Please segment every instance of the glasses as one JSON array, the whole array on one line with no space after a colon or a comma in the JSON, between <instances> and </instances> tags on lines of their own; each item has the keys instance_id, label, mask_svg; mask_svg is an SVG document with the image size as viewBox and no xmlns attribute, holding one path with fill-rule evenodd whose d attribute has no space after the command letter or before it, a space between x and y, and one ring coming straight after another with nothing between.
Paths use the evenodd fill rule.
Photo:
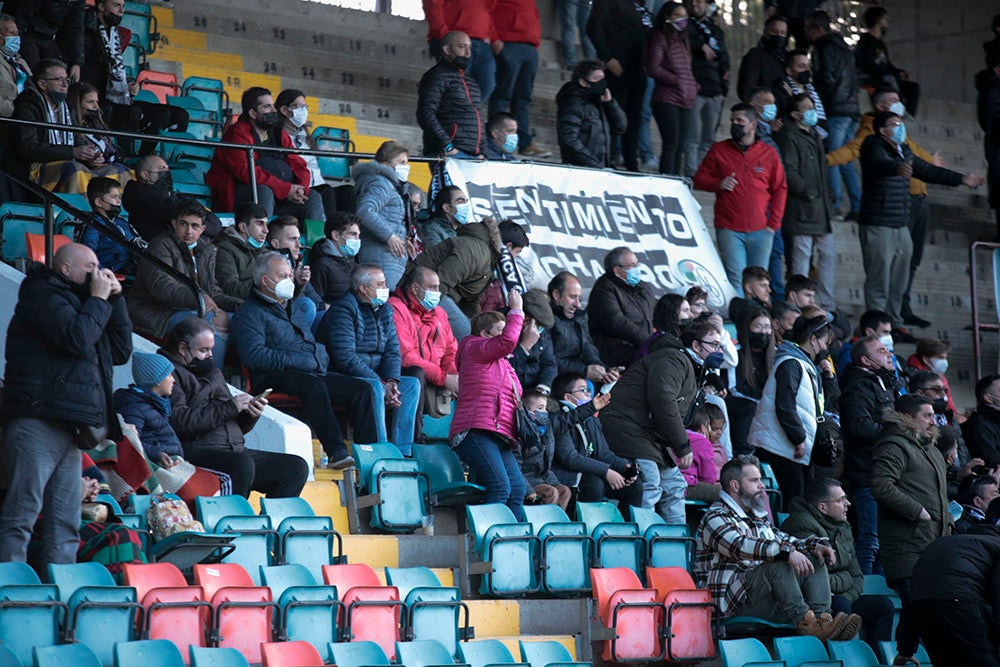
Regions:
<instances>
[{"instance_id":1,"label":"glasses","mask_svg":"<svg viewBox=\"0 0 1000 667\"><path fill-rule=\"evenodd\" d=\"M700 340L698 341L702 346L712 350L719 350L722 346L721 341L710 341Z\"/></svg>"},{"instance_id":2,"label":"glasses","mask_svg":"<svg viewBox=\"0 0 1000 667\"><path fill-rule=\"evenodd\" d=\"M922 391L940 393L942 394L946 391L944 386L934 386L924 387Z\"/></svg>"},{"instance_id":3,"label":"glasses","mask_svg":"<svg viewBox=\"0 0 1000 667\"><path fill-rule=\"evenodd\" d=\"M70 83L70 76L64 76L62 77L52 77L41 79L47 81L51 81L59 83Z\"/></svg>"},{"instance_id":4,"label":"glasses","mask_svg":"<svg viewBox=\"0 0 1000 667\"><path fill-rule=\"evenodd\" d=\"M591 393L590 389L586 387L575 389L568 393L575 394L590 395Z\"/></svg>"}]
</instances>

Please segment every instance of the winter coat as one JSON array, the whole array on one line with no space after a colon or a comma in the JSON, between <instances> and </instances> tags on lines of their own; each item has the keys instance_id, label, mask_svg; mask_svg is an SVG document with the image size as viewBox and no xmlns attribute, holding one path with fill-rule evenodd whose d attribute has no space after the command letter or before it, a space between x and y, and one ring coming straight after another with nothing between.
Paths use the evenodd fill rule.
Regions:
<instances>
[{"instance_id":1,"label":"winter coat","mask_svg":"<svg viewBox=\"0 0 1000 667\"><path fill-rule=\"evenodd\" d=\"M13 114L13 103L18 94L18 77L24 76L24 86L31 77L31 71L22 55L16 55L16 66L5 60L0 64L0 117L8 118Z\"/></svg>"},{"instance_id":2,"label":"winter coat","mask_svg":"<svg viewBox=\"0 0 1000 667\"><path fill-rule=\"evenodd\" d=\"M887 417L874 452L873 481L871 492L878 504L878 529L881 559L888 582L910 577L913 567L926 547L939 537L950 534L953 521L948 508L946 470L944 458L934 445L934 439L922 434L912 418L892 411ZM921 510L926 510L931 520L920 520Z\"/></svg>"},{"instance_id":3,"label":"winter coat","mask_svg":"<svg viewBox=\"0 0 1000 667\"><path fill-rule=\"evenodd\" d=\"M480 115L481 93L476 81L447 60L441 59L438 64L427 71L419 81L416 119L423 132L423 147L425 155L439 155L449 143L455 148L470 155L477 155L481 152L483 139L483 120Z\"/></svg>"},{"instance_id":4,"label":"winter coat","mask_svg":"<svg viewBox=\"0 0 1000 667\"><path fill-rule=\"evenodd\" d=\"M499 336L484 338L474 333L460 341L456 360L461 391L456 404L450 429L451 438L469 429L477 429L497 434L513 442L516 438L517 428L516 412L520 401L521 386L507 358L512 352L518 341L524 317L521 311L513 310L508 313L504 330Z\"/></svg>"},{"instance_id":5,"label":"winter coat","mask_svg":"<svg viewBox=\"0 0 1000 667\"><path fill-rule=\"evenodd\" d=\"M57 144L51 143L48 130L16 124L10 128L5 160L8 167L16 175L27 178L32 164L73 160L73 144ZM48 104L29 79L22 93L15 98L11 118L36 122L49 122L46 110Z\"/></svg>"},{"instance_id":6,"label":"winter coat","mask_svg":"<svg viewBox=\"0 0 1000 667\"><path fill-rule=\"evenodd\" d=\"M537 49L540 45L541 37L540 15L536 0L494 0L495 4L491 13L497 39L503 42L520 43L529 44Z\"/></svg>"},{"instance_id":7,"label":"winter coat","mask_svg":"<svg viewBox=\"0 0 1000 667\"><path fill-rule=\"evenodd\" d=\"M730 59L723 30L709 17L698 19L691 16L687 28L692 58L691 69L698 87L698 95L705 97L713 97L724 96L729 90ZM703 48L706 44L711 46L717 57L713 60L707 60Z\"/></svg>"},{"instance_id":8,"label":"winter coat","mask_svg":"<svg viewBox=\"0 0 1000 667\"><path fill-rule=\"evenodd\" d=\"M554 316L554 325L549 331L552 340L558 373L573 372L586 376L588 365L603 365L598 351L592 340L589 328L589 318L585 309L576 309L573 318L567 318L562 307L554 303L550 303Z\"/></svg>"},{"instance_id":9,"label":"winter coat","mask_svg":"<svg viewBox=\"0 0 1000 667\"><path fill-rule=\"evenodd\" d=\"M198 309L198 302L188 285L165 273L148 261L141 261L136 272L136 279L128 298L129 311L137 331L158 338L165 336L172 316L178 311ZM224 293L215 280L216 264L216 248L205 236L199 239L193 253L172 233L159 235L149 243L148 252L196 281L202 294L210 296L223 311L232 312L239 306L238 300Z\"/></svg>"},{"instance_id":10,"label":"winter coat","mask_svg":"<svg viewBox=\"0 0 1000 667\"><path fill-rule=\"evenodd\" d=\"M627 123L625 113L614 99L604 102L574 81L568 81L560 89L556 96L557 110L556 127L562 162L566 164L596 168L611 167L611 143L614 137L624 134Z\"/></svg>"},{"instance_id":11,"label":"winter coat","mask_svg":"<svg viewBox=\"0 0 1000 667\"><path fill-rule=\"evenodd\" d=\"M594 409L592 401L574 408L561 401L557 412L550 413L550 428L554 431L556 449L553 467L560 482L573 487L580 486L580 477L584 474L594 475L604 480L609 469L613 469L621 474L630 464L628 460L617 455L610 448L604 434L602 424Z\"/></svg>"},{"instance_id":12,"label":"winter coat","mask_svg":"<svg viewBox=\"0 0 1000 667\"><path fill-rule=\"evenodd\" d=\"M875 37L866 31L861 34L855 48L854 55L859 85L868 85L877 88L888 83L897 85L902 71L890 61L887 47L883 40Z\"/></svg>"},{"instance_id":13,"label":"winter coat","mask_svg":"<svg viewBox=\"0 0 1000 667\"><path fill-rule=\"evenodd\" d=\"M106 100L106 93L113 63L104 39L101 33L105 30L101 25L95 9L90 8L86 10L84 17L84 59L81 65L81 80L86 81L97 88L101 101ZM112 29L117 31L120 51L123 55L131 40L132 31L117 25Z\"/></svg>"},{"instance_id":14,"label":"winter coat","mask_svg":"<svg viewBox=\"0 0 1000 667\"><path fill-rule=\"evenodd\" d=\"M691 109L698 92L698 86L692 70L692 57L689 44L683 33L668 38L660 29L652 31L648 40L645 61L646 71L655 82L651 101L666 103L685 109Z\"/></svg>"},{"instance_id":15,"label":"winter coat","mask_svg":"<svg viewBox=\"0 0 1000 667\"><path fill-rule=\"evenodd\" d=\"M261 253L266 252L265 248L256 249L238 235L233 227L228 227L222 231L214 241L216 248L216 279L221 290L241 303L249 297L254 288L253 279L253 266L256 259Z\"/></svg>"},{"instance_id":16,"label":"winter coat","mask_svg":"<svg viewBox=\"0 0 1000 667\"><path fill-rule=\"evenodd\" d=\"M892 410L895 398L894 388L886 386L877 375L850 363L846 368L841 378L841 394L840 405L841 425L845 448L845 479L853 486L871 487L872 483L873 455L887 412Z\"/></svg>"},{"instance_id":17,"label":"winter coat","mask_svg":"<svg viewBox=\"0 0 1000 667\"><path fill-rule=\"evenodd\" d=\"M804 466L809 464L817 428L817 400L820 406L824 406L823 384L819 377L819 372L812 360L795 343L784 341L777 347L771 373L766 383L752 423L748 441L751 445ZM803 445L806 451L802 457L796 458L793 451L797 445Z\"/></svg>"},{"instance_id":18,"label":"winter coat","mask_svg":"<svg viewBox=\"0 0 1000 667\"><path fill-rule=\"evenodd\" d=\"M439 212L427 218L421 225L421 237L425 244L425 248L429 248L449 238L453 238L457 235L457 231L451 220L445 215Z\"/></svg>"},{"instance_id":19,"label":"winter coat","mask_svg":"<svg viewBox=\"0 0 1000 667\"><path fill-rule=\"evenodd\" d=\"M905 142L901 147L902 155L897 150L897 146L876 133L865 139L861 147L862 195L858 224L895 228L908 227L910 219L910 189L908 179L897 174L897 170L904 161L911 161L913 169L913 175L925 182L951 186L961 185L963 174L935 166L914 155Z\"/></svg>"},{"instance_id":20,"label":"winter coat","mask_svg":"<svg viewBox=\"0 0 1000 667\"><path fill-rule=\"evenodd\" d=\"M401 358L392 309L387 304L375 309L370 302L363 302L352 292L348 292L331 307L320 323L316 338L325 345L330 359L330 371L344 374L353 377L372 380L398 380L401 374Z\"/></svg>"},{"instance_id":21,"label":"winter coat","mask_svg":"<svg viewBox=\"0 0 1000 667\"><path fill-rule=\"evenodd\" d=\"M242 452L244 448L244 435L250 431L257 422L248 412L239 412L221 371L214 367L202 378L189 371L180 358L163 349L158 352L171 360L175 367L174 374L176 381L170 397L171 403L170 423L182 444L186 458L192 454L210 451L223 451Z\"/></svg>"},{"instance_id":22,"label":"winter coat","mask_svg":"<svg viewBox=\"0 0 1000 667\"><path fill-rule=\"evenodd\" d=\"M588 305L590 333L602 358L611 366L627 366L638 349L653 332L652 316L656 301L649 284L642 282L633 287L613 273L606 273L596 280L589 296Z\"/></svg>"},{"instance_id":23,"label":"winter coat","mask_svg":"<svg viewBox=\"0 0 1000 667\"><path fill-rule=\"evenodd\" d=\"M442 295L453 299L466 315L473 316L479 312L480 298L490 282L499 259L502 244L497 225L491 218L479 223L470 223L460 227L455 237L425 249L414 261L417 265L433 269L439 276Z\"/></svg>"},{"instance_id":24,"label":"winter coat","mask_svg":"<svg viewBox=\"0 0 1000 667\"><path fill-rule=\"evenodd\" d=\"M854 539L849 522L839 522L823 514L814 506L806 502L804 498L799 497L791 500L789 515L780 526L783 531L795 537L804 538L812 536L827 538L836 555L835 563L828 566L831 594L845 597L851 603L855 602L862 594L864 578L856 555Z\"/></svg>"},{"instance_id":25,"label":"winter coat","mask_svg":"<svg viewBox=\"0 0 1000 667\"><path fill-rule=\"evenodd\" d=\"M960 601L969 605L989 606L995 616L1000 605L1000 530L996 526L978 529L974 534L948 536L937 540L928 546L914 566L911 581L910 593L912 601L931 600Z\"/></svg>"},{"instance_id":26,"label":"winter coat","mask_svg":"<svg viewBox=\"0 0 1000 667\"><path fill-rule=\"evenodd\" d=\"M146 458L158 464L161 453L173 456L183 456L182 444L170 423L170 417L156 401L154 395L131 384L128 388L122 388L115 391L114 396L116 410L124 422L136 427Z\"/></svg>"},{"instance_id":27,"label":"winter coat","mask_svg":"<svg viewBox=\"0 0 1000 667\"><path fill-rule=\"evenodd\" d=\"M325 303L332 305L349 291L351 274L356 265L356 259L352 257L346 257L339 253L330 239L324 238L314 243L309 253L308 264L311 270L310 283Z\"/></svg>"},{"instance_id":28,"label":"winter coat","mask_svg":"<svg viewBox=\"0 0 1000 667\"><path fill-rule=\"evenodd\" d=\"M211 188L213 202L217 211L232 211L235 204L235 188L237 184L249 185L249 173L246 152L241 149L216 149L209 171L205 176L205 184ZM292 184L302 185L308 195L311 176L305 161L296 154L273 155L277 159L284 160L293 175L293 182L287 182L266 171L261 165L261 151L254 150L256 184L270 187L277 201L283 201L287 198ZM258 139L256 131L249 120L242 117L227 129L222 138L222 142L247 145L263 145ZM291 139L283 130L271 130L281 134L276 137L270 134L265 144L287 148L294 148Z\"/></svg>"},{"instance_id":29,"label":"winter coat","mask_svg":"<svg viewBox=\"0 0 1000 667\"><path fill-rule=\"evenodd\" d=\"M648 27L643 24L641 15L636 9L636 0L594 0L587 23L586 31L597 53L598 58L606 62L616 58L627 73L641 71Z\"/></svg>"},{"instance_id":30,"label":"winter coat","mask_svg":"<svg viewBox=\"0 0 1000 667\"><path fill-rule=\"evenodd\" d=\"M394 235L401 239L406 239L405 215L406 211L402 193L402 184L392 167L372 161L359 164L353 169L355 201L355 212L360 219L362 245L385 245L390 236Z\"/></svg>"},{"instance_id":31,"label":"winter coat","mask_svg":"<svg viewBox=\"0 0 1000 667\"><path fill-rule=\"evenodd\" d=\"M329 360L326 348L313 337L311 329L307 323L292 321L287 307L255 290L233 315L230 327L230 340L237 350L241 361L251 375L251 386L255 385L257 375L292 370L316 376L323 376L327 372Z\"/></svg>"},{"instance_id":32,"label":"winter coat","mask_svg":"<svg viewBox=\"0 0 1000 667\"><path fill-rule=\"evenodd\" d=\"M988 406L981 404L977 408L961 426L961 431L968 448L970 456L983 459L989 468L1000 463L1000 411Z\"/></svg>"},{"instance_id":33,"label":"winter coat","mask_svg":"<svg viewBox=\"0 0 1000 667\"><path fill-rule=\"evenodd\" d=\"M680 340L670 334L663 333L649 345L649 354L633 364L624 372L612 390L612 400L601 412L601 420L605 435L612 450L620 457L651 460L661 468L676 467L665 451L668 447L678 459L687 455L691 450L684 423L690 402L695 397L697 386L694 368L687 352Z\"/></svg>"},{"instance_id":34,"label":"winter coat","mask_svg":"<svg viewBox=\"0 0 1000 667\"><path fill-rule=\"evenodd\" d=\"M514 154L504 150L503 146L498 144L491 135L487 134L484 139L482 154L487 161L512 161L516 159Z\"/></svg>"},{"instance_id":35,"label":"winter coat","mask_svg":"<svg viewBox=\"0 0 1000 667\"><path fill-rule=\"evenodd\" d=\"M30 266L18 290L18 299L7 330L3 409L6 419L21 417L108 427L111 435L119 432L112 401L112 366L126 363L132 351L132 327L123 298L118 295L105 300L90 296L88 290L71 282L42 264L35 263Z\"/></svg>"},{"instance_id":36,"label":"winter coat","mask_svg":"<svg viewBox=\"0 0 1000 667\"><path fill-rule=\"evenodd\" d=\"M737 232L752 232L769 228L776 231L781 228L787 197L786 175L777 151L761 141L756 141L743 152L731 139L715 143L710 148L694 176L694 189L717 193L714 208L714 224L717 229L725 229ZM720 190L719 183L732 173L736 173L737 187L731 192Z\"/></svg>"},{"instance_id":37,"label":"winter coat","mask_svg":"<svg viewBox=\"0 0 1000 667\"><path fill-rule=\"evenodd\" d=\"M81 243L91 248L97 256L102 268L107 268L117 273L134 274L136 266L136 262L125 247L116 240L110 238L100 233L95 228L87 226L80 240ZM114 227L123 235L130 240L135 238L137 234L128 221L120 216L115 216L111 221Z\"/></svg>"},{"instance_id":38,"label":"winter coat","mask_svg":"<svg viewBox=\"0 0 1000 667\"><path fill-rule=\"evenodd\" d=\"M784 49L777 51L765 47L761 41L757 46L750 49L742 58L738 75L737 92L739 99L743 101L748 101L752 90L758 87L770 87L772 83L784 74L787 53Z\"/></svg>"},{"instance_id":39,"label":"winter coat","mask_svg":"<svg viewBox=\"0 0 1000 667\"><path fill-rule=\"evenodd\" d=\"M832 233L831 216L833 212L828 192L828 176L823 142L814 128L801 129L792 119L788 119L776 137L786 178L788 194L782 222L783 232L792 236L820 236Z\"/></svg>"},{"instance_id":40,"label":"winter coat","mask_svg":"<svg viewBox=\"0 0 1000 667\"><path fill-rule=\"evenodd\" d=\"M694 486L700 483L719 484L719 472L715 465L713 445L706 437L699 433L688 430L687 434L693 456L691 467L680 470L689 486Z\"/></svg>"},{"instance_id":41,"label":"winter coat","mask_svg":"<svg viewBox=\"0 0 1000 667\"><path fill-rule=\"evenodd\" d=\"M491 42L497 38L492 16L492 11L496 0L423 0L423 11L428 24L428 40L436 39L441 40L448 31L460 31L466 33L471 39Z\"/></svg>"},{"instance_id":42,"label":"winter coat","mask_svg":"<svg viewBox=\"0 0 1000 667\"><path fill-rule=\"evenodd\" d=\"M433 385L440 387L444 385L447 375L457 375L456 360L458 344L450 326L447 315L441 307L428 310L399 289L395 294L390 297L388 302L392 309L400 352L402 367L418 367L422 369L428 382Z\"/></svg>"},{"instance_id":43,"label":"winter coat","mask_svg":"<svg viewBox=\"0 0 1000 667\"><path fill-rule=\"evenodd\" d=\"M149 241L165 231L171 231L169 224L175 213L178 203L191 198L161 188L156 184L145 184L133 179L126 184L122 194L122 206L129 214L130 222L142 238ZM203 236L215 238L221 233L222 225L215 213L207 211Z\"/></svg>"},{"instance_id":44,"label":"winter coat","mask_svg":"<svg viewBox=\"0 0 1000 667\"><path fill-rule=\"evenodd\" d=\"M67 67L84 64L84 17L86 6L85 0L6 0L2 11L14 17L22 36L30 36L43 41L55 38Z\"/></svg>"},{"instance_id":45,"label":"winter coat","mask_svg":"<svg viewBox=\"0 0 1000 667\"><path fill-rule=\"evenodd\" d=\"M520 410L518 420L518 446L514 448L515 457L529 487L546 484L554 486L561 483L552 468L555 446L555 441L550 423L546 423L544 429L532 419L528 417L525 411Z\"/></svg>"},{"instance_id":46,"label":"winter coat","mask_svg":"<svg viewBox=\"0 0 1000 667\"><path fill-rule=\"evenodd\" d=\"M545 330L530 351L526 352L521 345L516 346L511 359L511 363L520 381L522 386L530 389L540 387L550 390L558 370L552 342L549 332Z\"/></svg>"},{"instance_id":47,"label":"winter coat","mask_svg":"<svg viewBox=\"0 0 1000 667\"><path fill-rule=\"evenodd\" d=\"M812 79L822 102L828 118L833 117L848 117L856 119L860 116L860 108L858 102L858 87L857 76L853 61L854 55L850 47L839 33L829 32L813 43L813 74Z\"/></svg>"}]
</instances>

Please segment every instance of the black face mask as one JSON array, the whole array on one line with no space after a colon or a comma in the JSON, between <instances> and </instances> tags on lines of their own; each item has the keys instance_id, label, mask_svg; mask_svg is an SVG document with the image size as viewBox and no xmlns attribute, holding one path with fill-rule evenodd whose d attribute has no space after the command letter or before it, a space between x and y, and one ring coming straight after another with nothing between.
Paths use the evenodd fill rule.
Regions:
<instances>
[{"instance_id":1,"label":"black face mask","mask_svg":"<svg viewBox=\"0 0 1000 667\"><path fill-rule=\"evenodd\" d=\"M122 207L119 205L113 205L108 207L107 215L108 219L112 219L116 217L121 213Z\"/></svg>"},{"instance_id":2,"label":"black face mask","mask_svg":"<svg viewBox=\"0 0 1000 667\"><path fill-rule=\"evenodd\" d=\"M123 17L118 15L110 14L106 14L102 16L102 20L105 25L111 27L115 27L121 24Z\"/></svg>"},{"instance_id":3,"label":"black face mask","mask_svg":"<svg viewBox=\"0 0 1000 667\"><path fill-rule=\"evenodd\" d=\"M806 84L810 82L811 78L811 73L808 69L798 73L795 77L796 81L801 84Z\"/></svg>"},{"instance_id":4,"label":"black face mask","mask_svg":"<svg viewBox=\"0 0 1000 667\"><path fill-rule=\"evenodd\" d=\"M204 359L194 359L187 364L187 368L195 375L199 377L205 377L215 369L215 365L213 357L208 357Z\"/></svg>"},{"instance_id":5,"label":"black face mask","mask_svg":"<svg viewBox=\"0 0 1000 667\"><path fill-rule=\"evenodd\" d=\"M86 274L83 284L75 284L74 289L81 298L87 298L90 294L91 284L93 276L92 271Z\"/></svg>"},{"instance_id":6,"label":"black face mask","mask_svg":"<svg viewBox=\"0 0 1000 667\"><path fill-rule=\"evenodd\" d=\"M457 68L463 71L467 69L470 63L470 58L467 56L453 56L451 59L452 64Z\"/></svg>"},{"instance_id":7,"label":"black face mask","mask_svg":"<svg viewBox=\"0 0 1000 667\"><path fill-rule=\"evenodd\" d=\"M100 116L99 111L95 110L89 110L84 113L83 118L85 121L93 123L100 120Z\"/></svg>"},{"instance_id":8,"label":"black face mask","mask_svg":"<svg viewBox=\"0 0 1000 667\"><path fill-rule=\"evenodd\" d=\"M774 50L785 50L787 43L787 37L783 37L778 35L768 35L763 38L763 43L766 48Z\"/></svg>"},{"instance_id":9,"label":"black face mask","mask_svg":"<svg viewBox=\"0 0 1000 667\"><path fill-rule=\"evenodd\" d=\"M169 192L173 191L173 181L171 172L167 171L165 172L159 172L159 176L155 182L150 185L160 191Z\"/></svg>"},{"instance_id":10,"label":"black face mask","mask_svg":"<svg viewBox=\"0 0 1000 667\"><path fill-rule=\"evenodd\" d=\"M940 414L944 414L948 410L947 403L947 399L943 397L941 398L933 399L932 403L935 413Z\"/></svg>"},{"instance_id":11,"label":"black face mask","mask_svg":"<svg viewBox=\"0 0 1000 667\"><path fill-rule=\"evenodd\" d=\"M730 129L730 133L731 137L735 142L739 143L743 140L746 130L745 126L732 123Z\"/></svg>"},{"instance_id":12,"label":"black face mask","mask_svg":"<svg viewBox=\"0 0 1000 667\"><path fill-rule=\"evenodd\" d=\"M881 33L883 37L888 34L889 30L889 28L887 27L883 27L881 31Z\"/></svg>"},{"instance_id":13,"label":"black face mask","mask_svg":"<svg viewBox=\"0 0 1000 667\"><path fill-rule=\"evenodd\" d=\"M263 128L272 128L283 123L280 114L276 111L263 114L258 115L257 122Z\"/></svg>"},{"instance_id":14,"label":"black face mask","mask_svg":"<svg viewBox=\"0 0 1000 667\"><path fill-rule=\"evenodd\" d=\"M814 359L817 363L825 359L829 356L829 349L826 347L822 347L817 349Z\"/></svg>"},{"instance_id":15,"label":"black face mask","mask_svg":"<svg viewBox=\"0 0 1000 667\"><path fill-rule=\"evenodd\" d=\"M771 336L772 335L760 332L751 332L748 339L749 345L752 350L765 350L771 343Z\"/></svg>"},{"instance_id":16,"label":"black face mask","mask_svg":"<svg viewBox=\"0 0 1000 667\"><path fill-rule=\"evenodd\" d=\"M604 78L600 80L589 84L588 89L590 93L594 96L598 98L602 97L607 89L607 82Z\"/></svg>"}]
</instances>

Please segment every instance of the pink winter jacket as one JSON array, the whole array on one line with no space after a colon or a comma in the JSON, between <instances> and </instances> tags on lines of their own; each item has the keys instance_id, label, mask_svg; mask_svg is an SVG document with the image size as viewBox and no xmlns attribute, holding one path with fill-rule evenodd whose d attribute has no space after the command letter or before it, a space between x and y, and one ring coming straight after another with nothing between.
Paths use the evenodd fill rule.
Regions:
<instances>
[{"instance_id":1,"label":"pink winter jacket","mask_svg":"<svg viewBox=\"0 0 1000 667\"><path fill-rule=\"evenodd\" d=\"M715 463L712 443L702 434L689 430L687 432L693 456L692 466L681 471L689 486L693 486L699 483L719 484L719 473Z\"/></svg>"},{"instance_id":2,"label":"pink winter jacket","mask_svg":"<svg viewBox=\"0 0 1000 667\"><path fill-rule=\"evenodd\" d=\"M505 327L500 335L492 338L484 338L475 334L466 337L459 344L457 359L460 391L450 430L451 437L468 429L478 429L499 434L508 438L516 439L516 412L521 393L521 385L511 365L506 357L512 353L517 345L523 322L523 313L518 310L510 310L507 315Z\"/></svg>"}]
</instances>

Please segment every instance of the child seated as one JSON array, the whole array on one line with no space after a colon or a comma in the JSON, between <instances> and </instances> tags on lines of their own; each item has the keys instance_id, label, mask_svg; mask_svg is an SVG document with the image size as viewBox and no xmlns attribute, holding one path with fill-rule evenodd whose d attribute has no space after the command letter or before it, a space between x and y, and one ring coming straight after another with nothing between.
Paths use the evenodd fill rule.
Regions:
<instances>
[{"instance_id":1,"label":"child seated","mask_svg":"<svg viewBox=\"0 0 1000 667\"><path fill-rule=\"evenodd\" d=\"M716 453L713 443L718 443L725 423L722 411L715 405L706 402L694 413L687 432L691 446L693 457L692 466L681 471L688 483L686 498L711 502L718 500L721 487L719 483L719 468L716 464Z\"/></svg>"},{"instance_id":2,"label":"child seated","mask_svg":"<svg viewBox=\"0 0 1000 667\"><path fill-rule=\"evenodd\" d=\"M554 437L548 421L549 416L546 410L547 398L535 390L528 390L522 397L522 408L519 412L518 427L518 446L515 451L523 475L529 487L529 491L524 504L556 504L565 511L571 498L570 487L560 483L551 467L555 449Z\"/></svg>"}]
</instances>

